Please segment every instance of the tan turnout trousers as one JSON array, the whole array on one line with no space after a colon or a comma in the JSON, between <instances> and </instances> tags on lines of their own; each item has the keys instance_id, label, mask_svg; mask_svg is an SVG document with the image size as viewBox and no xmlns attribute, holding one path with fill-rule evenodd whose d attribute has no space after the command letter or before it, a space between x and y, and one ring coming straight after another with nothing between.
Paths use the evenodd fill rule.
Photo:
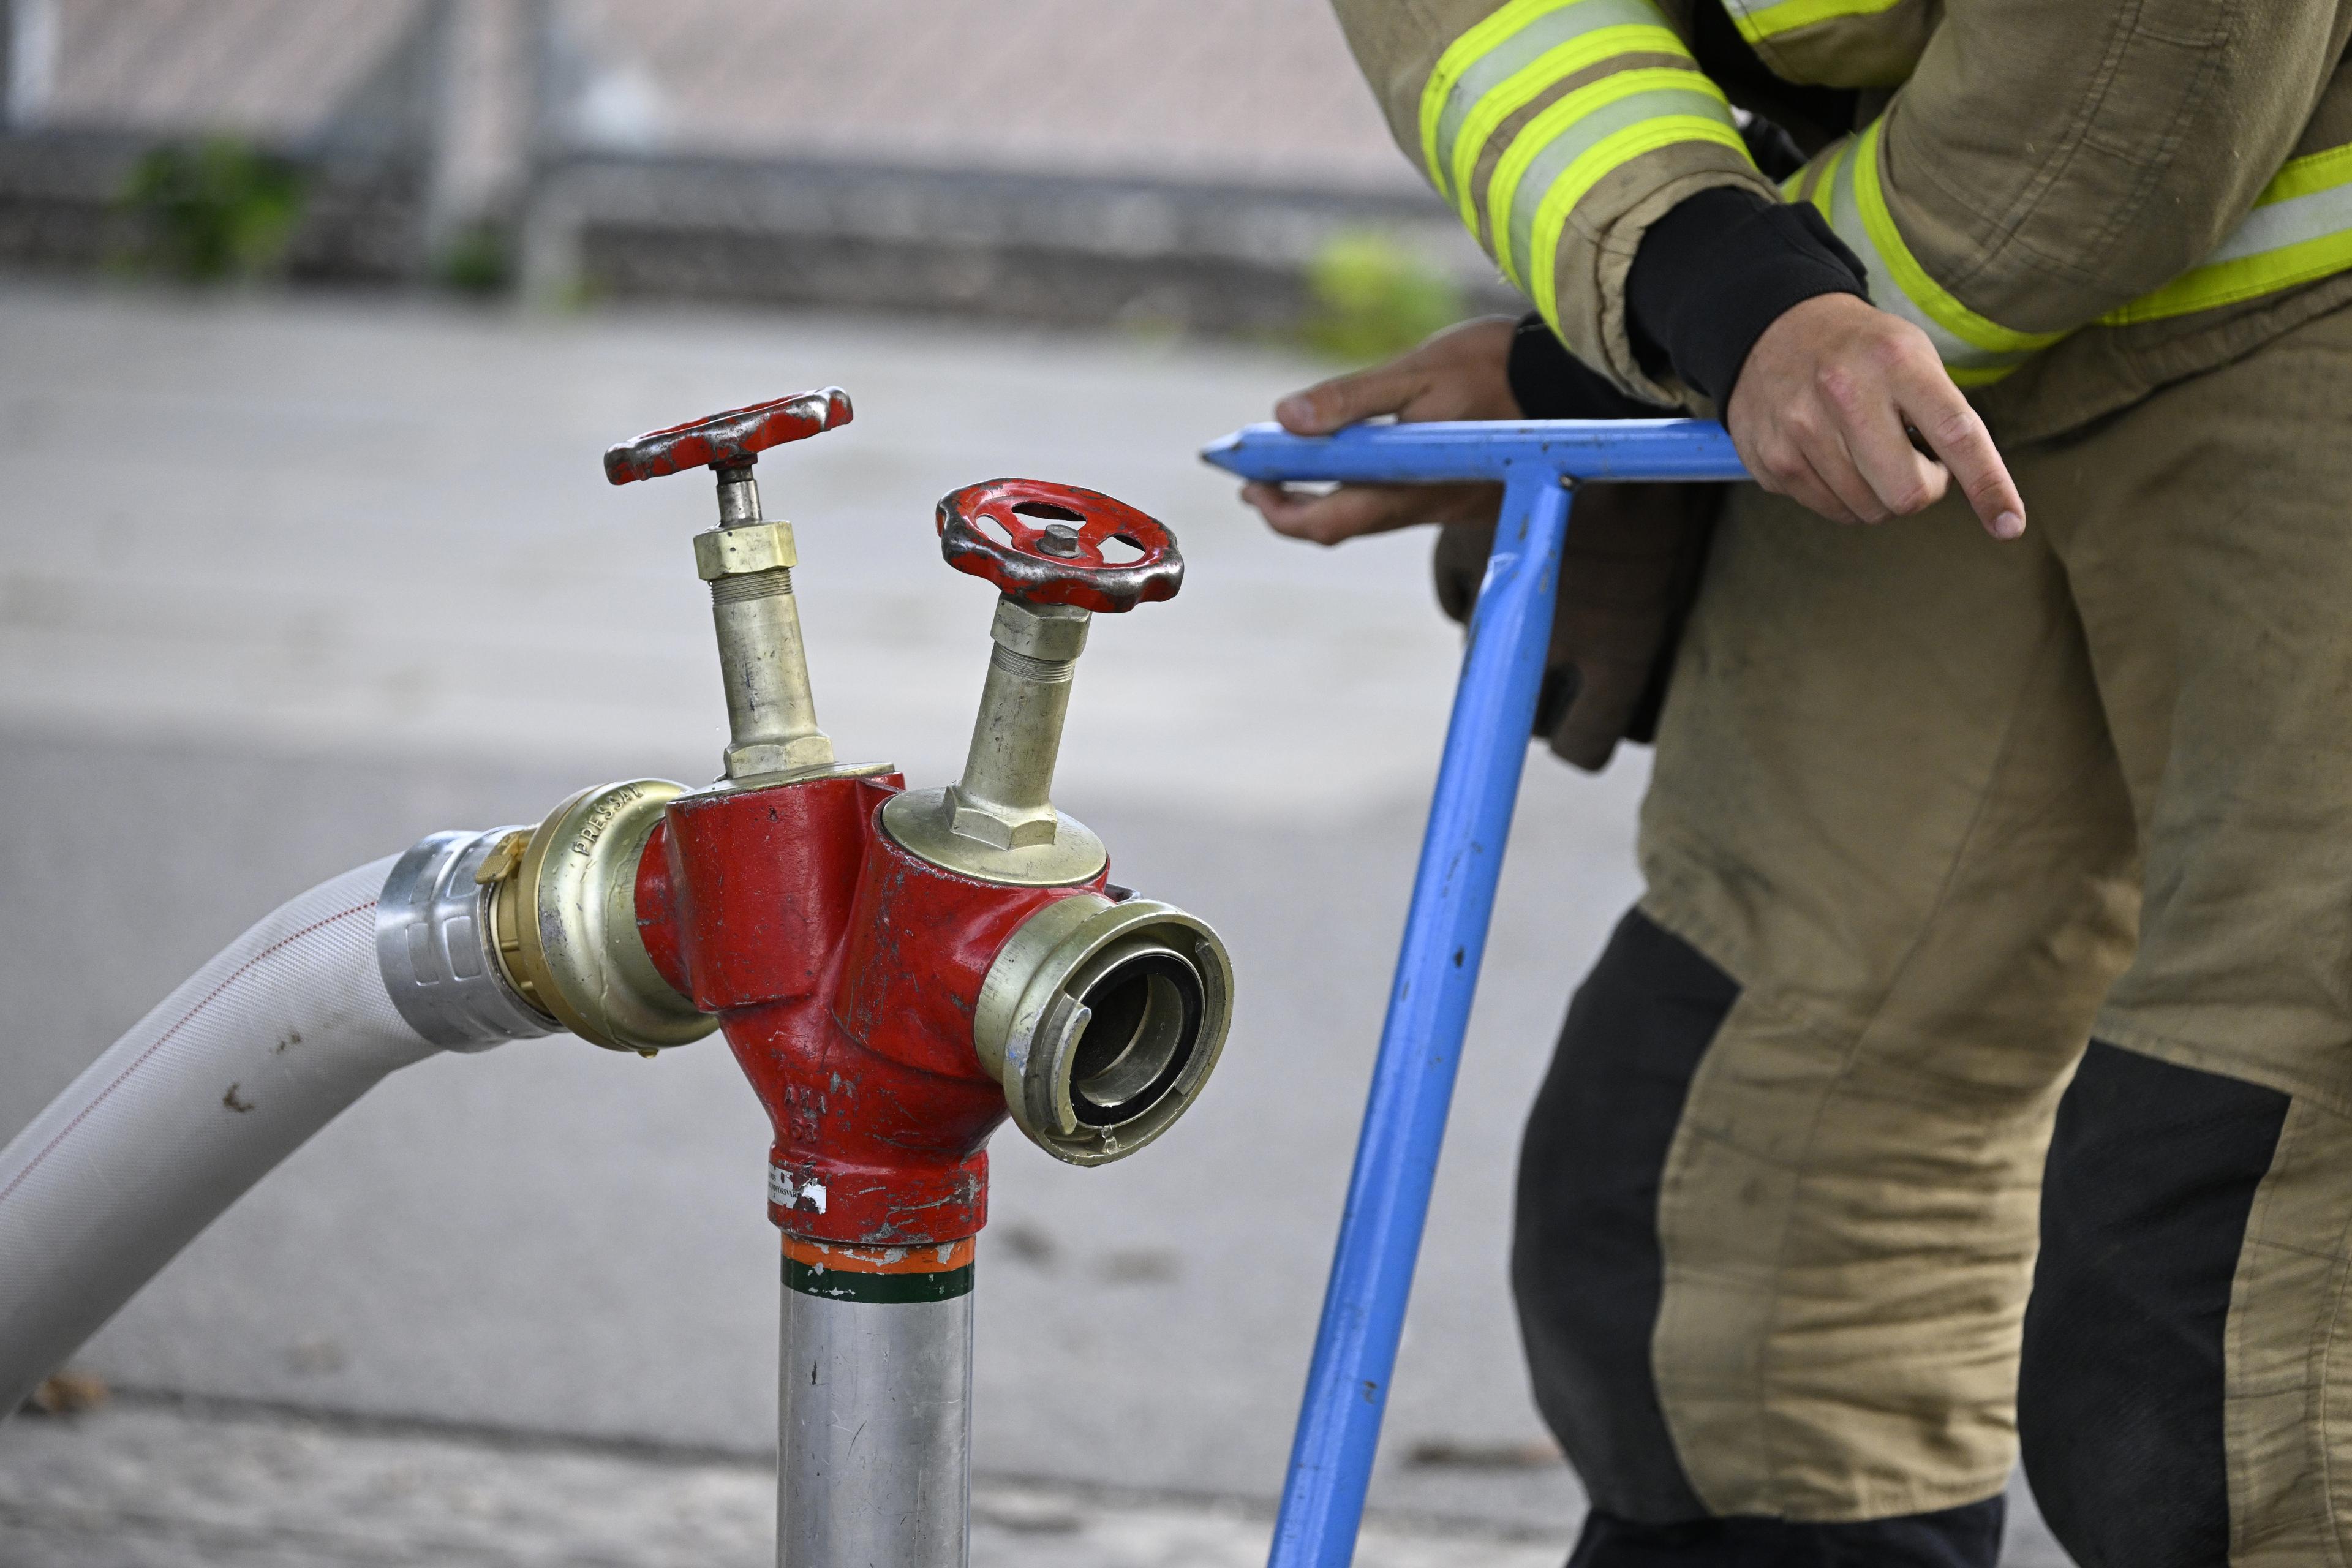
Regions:
<instances>
[{"instance_id":1,"label":"tan turnout trousers","mask_svg":"<svg viewBox=\"0 0 2352 1568\"><path fill-rule=\"evenodd\" d=\"M2228 1300L2225 1418L2232 1563L2343 1563L2352 1556L2352 310L2330 314L2064 438L2009 450L2032 521L2021 542L1991 542L1957 500L1876 529L1842 528L1752 489L1729 508L1673 679L1641 834L1648 917L1730 975L1739 990L1693 1077L1659 1181L1656 1231L1664 1278L1650 1351L1666 1430L1708 1512L1846 1521L1939 1510L1998 1492L2014 1463L2019 1342L2037 1246L2037 1199L2053 1114L2087 1040L2283 1094L2284 1128L2252 1204Z\"/></svg>"}]
</instances>

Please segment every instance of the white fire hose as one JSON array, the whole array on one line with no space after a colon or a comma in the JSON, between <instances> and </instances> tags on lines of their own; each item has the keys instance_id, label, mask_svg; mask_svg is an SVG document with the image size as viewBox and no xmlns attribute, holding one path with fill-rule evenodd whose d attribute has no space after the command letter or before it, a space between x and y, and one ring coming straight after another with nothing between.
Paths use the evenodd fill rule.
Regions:
<instances>
[{"instance_id":1,"label":"white fire hose","mask_svg":"<svg viewBox=\"0 0 2352 1568\"><path fill-rule=\"evenodd\" d=\"M507 830L433 835L402 856L375 861L310 889L253 926L132 1026L0 1152L0 1420L16 1411L44 1380L236 1199L387 1074L447 1048L474 1050L555 1028L507 989L492 958L473 870Z\"/></svg>"}]
</instances>

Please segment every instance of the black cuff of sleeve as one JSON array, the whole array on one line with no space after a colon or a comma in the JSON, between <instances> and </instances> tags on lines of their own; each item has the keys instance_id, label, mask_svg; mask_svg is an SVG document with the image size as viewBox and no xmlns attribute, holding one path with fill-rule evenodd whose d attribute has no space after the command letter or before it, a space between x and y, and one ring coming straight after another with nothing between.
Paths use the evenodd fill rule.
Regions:
<instances>
[{"instance_id":1,"label":"black cuff of sleeve","mask_svg":"<svg viewBox=\"0 0 2352 1568\"><path fill-rule=\"evenodd\" d=\"M1507 374L1510 389L1523 414L1528 418L1654 418L1676 412L1628 396L1602 375L1574 358L1538 313L1530 313L1520 321L1507 354Z\"/></svg>"},{"instance_id":2,"label":"black cuff of sleeve","mask_svg":"<svg viewBox=\"0 0 2352 1568\"><path fill-rule=\"evenodd\" d=\"M1645 365L1669 364L1683 382L1726 407L1750 348L1772 322L1794 305L1819 295L1843 293L1866 297L1864 268L1811 204L1781 204L1743 187L1717 186L1700 192L1677 205L1644 234L1628 278L1625 307L1637 355Z\"/></svg>"}]
</instances>

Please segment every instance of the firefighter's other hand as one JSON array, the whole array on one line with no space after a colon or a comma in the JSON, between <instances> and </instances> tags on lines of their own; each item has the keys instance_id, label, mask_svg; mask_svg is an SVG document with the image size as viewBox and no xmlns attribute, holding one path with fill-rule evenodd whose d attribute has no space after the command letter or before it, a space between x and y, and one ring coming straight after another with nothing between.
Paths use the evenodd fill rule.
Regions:
<instances>
[{"instance_id":1,"label":"firefighter's other hand","mask_svg":"<svg viewBox=\"0 0 2352 1568\"><path fill-rule=\"evenodd\" d=\"M1517 323L1510 318L1490 316L1445 329L1402 356L1370 370L1331 379L1282 399L1274 409L1278 423L1295 435L1320 436L1369 418L1392 415L1402 422L1522 418L1507 380L1507 360ZM1326 544L1419 523L1492 522L1499 507L1500 486L1475 483L1381 486L1347 484L1326 493L1255 481L1240 493L1279 534Z\"/></svg>"},{"instance_id":2,"label":"firefighter's other hand","mask_svg":"<svg viewBox=\"0 0 2352 1568\"><path fill-rule=\"evenodd\" d=\"M1751 348L1732 394L1726 424L1747 467L1767 490L1786 494L1833 521L1873 523L1918 512L1939 500L1955 479L1986 530L1999 539L2016 539L2027 524L2023 502L1982 421L1948 376L1931 342L1917 328L1849 294L1808 299L1779 317Z\"/></svg>"}]
</instances>

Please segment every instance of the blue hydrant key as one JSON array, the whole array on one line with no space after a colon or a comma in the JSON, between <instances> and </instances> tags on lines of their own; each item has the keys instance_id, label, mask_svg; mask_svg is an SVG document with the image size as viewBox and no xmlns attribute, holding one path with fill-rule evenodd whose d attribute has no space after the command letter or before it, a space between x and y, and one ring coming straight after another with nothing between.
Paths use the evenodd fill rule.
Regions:
<instances>
[{"instance_id":1,"label":"blue hydrant key","mask_svg":"<svg viewBox=\"0 0 2352 1568\"><path fill-rule=\"evenodd\" d=\"M1711 421L1642 420L1420 423L1351 426L1328 437L1299 437L1270 424L1250 425L1204 449L1204 459L1247 479L1380 482L1501 481L1506 489L1488 571L1475 606L1389 1005L1269 1561L1271 1568L1344 1568L1352 1559L1543 669L1573 482L1737 480L1747 477L1727 432Z\"/></svg>"}]
</instances>

